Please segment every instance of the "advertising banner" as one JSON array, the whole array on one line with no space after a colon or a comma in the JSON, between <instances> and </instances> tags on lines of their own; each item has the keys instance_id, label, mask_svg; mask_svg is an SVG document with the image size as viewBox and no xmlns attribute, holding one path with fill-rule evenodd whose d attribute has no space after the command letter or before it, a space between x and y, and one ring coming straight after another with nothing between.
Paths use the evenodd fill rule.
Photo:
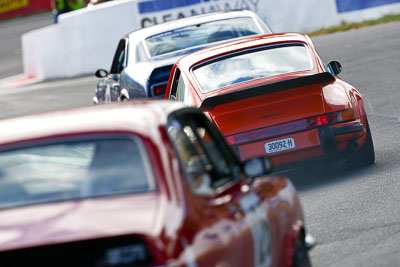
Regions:
<instances>
[{"instance_id":1,"label":"advertising banner","mask_svg":"<svg viewBox=\"0 0 400 267\"><path fill-rule=\"evenodd\" d=\"M0 3L0 14L23 8L28 6L29 3L28 0L1 0Z\"/></svg>"},{"instance_id":2,"label":"advertising banner","mask_svg":"<svg viewBox=\"0 0 400 267\"><path fill-rule=\"evenodd\" d=\"M0 0L0 20L2 20L24 15L32 14L43 11L47 11L51 9L50 0Z\"/></svg>"},{"instance_id":3,"label":"advertising banner","mask_svg":"<svg viewBox=\"0 0 400 267\"><path fill-rule=\"evenodd\" d=\"M173 1L157 0L149 0L145 1L138 2L138 8L140 20L140 24L142 28L161 23L181 18L218 11L225 11L245 9L257 12L257 6L260 0L177 0Z\"/></svg>"},{"instance_id":4,"label":"advertising banner","mask_svg":"<svg viewBox=\"0 0 400 267\"><path fill-rule=\"evenodd\" d=\"M400 3L400 0L349 0L336 0L337 9L339 13L340 13L359 10L376 7L390 4L399 3Z\"/></svg>"}]
</instances>

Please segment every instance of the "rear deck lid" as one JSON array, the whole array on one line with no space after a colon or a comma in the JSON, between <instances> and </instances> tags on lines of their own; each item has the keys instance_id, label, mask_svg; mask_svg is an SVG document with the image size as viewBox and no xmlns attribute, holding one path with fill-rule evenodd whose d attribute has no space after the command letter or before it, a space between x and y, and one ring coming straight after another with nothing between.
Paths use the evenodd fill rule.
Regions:
<instances>
[{"instance_id":1,"label":"rear deck lid","mask_svg":"<svg viewBox=\"0 0 400 267\"><path fill-rule=\"evenodd\" d=\"M225 136L231 135L280 124L284 125L285 123L305 118L313 117L324 113L324 103L322 93L323 85L332 82L334 79L332 75L328 73L321 73L314 75L275 82L254 87L244 89L212 97L206 98L200 106L204 111L208 111L216 124ZM272 130L280 132L279 128Z\"/></svg>"}]
</instances>

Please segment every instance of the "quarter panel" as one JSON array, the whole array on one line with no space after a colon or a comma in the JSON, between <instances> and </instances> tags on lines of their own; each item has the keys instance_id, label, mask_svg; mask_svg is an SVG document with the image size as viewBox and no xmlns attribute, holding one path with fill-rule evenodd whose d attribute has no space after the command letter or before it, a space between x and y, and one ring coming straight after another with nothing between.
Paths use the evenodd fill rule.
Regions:
<instances>
[{"instance_id":1,"label":"quarter panel","mask_svg":"<svg viewBox=\"0 0 400 267\"><path fill-rule=\"evenodd\" d=\"M135 80L138 78L136 77L141 77L141 75L137 74L137 72L135 76L135 72L133 69L129 68L130 69L125 69L121 74L120 83L121 81L121 89L127 89L129 94L130 99L147 97L146 96L145 85L146 84L142 81Z\"/></svg>"},{"instance_id":2,"label":"quarter panel","mask_svg":"<svg viewBox=\"0 0 400 267\"><path fill-rule=\"evenodd\" d=\"M327 85L323 88L323 95L325 103L325 111L326 113L343 110L351 108L352 106L349 96L348 89L349 85L343 81L335 77L336 78L334 83Z\"/></svg>"}]
</instances>

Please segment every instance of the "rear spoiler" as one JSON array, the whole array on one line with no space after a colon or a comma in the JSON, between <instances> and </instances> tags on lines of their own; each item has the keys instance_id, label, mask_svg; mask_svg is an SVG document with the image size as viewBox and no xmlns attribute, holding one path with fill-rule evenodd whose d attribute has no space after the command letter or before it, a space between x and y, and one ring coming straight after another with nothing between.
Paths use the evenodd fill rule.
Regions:
<instances>
[{"instance_id":1,"label":"rear spoiler","mask_svg":"<svg viewBox=\"0 0 400 267\"><path fill-rule=\"evenodd\" d=\"M225 104L241 100L269 94L281 91L292 89L309 85L314 84L327 84L332 83L335 79L330 72L324 72L308 76L280 81L270 83L243 89L220 95L209 97L205 99L199 107L203 110L210 110L214 108L219 105Z\"/></svg>"}]
</instances>

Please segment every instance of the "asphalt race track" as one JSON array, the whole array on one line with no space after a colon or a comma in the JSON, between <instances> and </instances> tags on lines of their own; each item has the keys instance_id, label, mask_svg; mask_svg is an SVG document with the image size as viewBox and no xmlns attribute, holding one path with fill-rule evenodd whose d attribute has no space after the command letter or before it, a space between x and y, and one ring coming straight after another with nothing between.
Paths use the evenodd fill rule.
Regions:
<instances>
[{"instance_id":1,"label":"asphalt race track","mask_svg":"<svg viewBox=\"0 0 400 267\"><path fill-rule=\"evenodd\" d=\"M400 22L396 22L313 38L314 44L325 61L338 60L344 65L341 77L355 86L363 95L366 101L366 108L375 145L376 157L376 164L367 168L349 171L345 169L341 162L335 162L327 166L308 166L287 174L294 182L299 191L305 213L308 230L318 240L318 246L310 252L314 266L400 266L400 105ZM17 88L0 88L0 118L64 107L90 105L96 82L95 76L46 82ZM7 22L0 22L0 79L22 73L22 68L19 35L23 32L52 23L50 13L45 14L17 19Z\"/></svg>"}]
</instances>

